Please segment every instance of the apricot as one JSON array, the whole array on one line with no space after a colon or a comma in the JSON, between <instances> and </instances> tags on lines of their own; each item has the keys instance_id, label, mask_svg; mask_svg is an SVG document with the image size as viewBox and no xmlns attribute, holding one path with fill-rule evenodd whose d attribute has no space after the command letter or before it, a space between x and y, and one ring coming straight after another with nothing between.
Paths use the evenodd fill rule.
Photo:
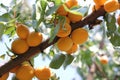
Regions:
<instances>
[{"instance_id":1,"label":"apricot","mask_svg":"<svg viewBox=\"0 0 120 80\"><path fill-rule=\"evenodd\" d=\"M82 44L87 41L88 37L88 33L87 30L86 30L83 28L79 28L75 30L71 33L71 35L72 41L77 44Z\"/></svg>"},{"instance_id":2,"label":"apricot","mask_svg":"<svg viewBox=\"0 0 120 80\"><path fill-rule=\"evenodd\" d=\"M60 38L57 42L57 44L56 44L59 50L63 51L67 51L72 47L73 43L72 39L69 37L64 37Z\"/></svg>"},{"instance_id":3,"label":"apricot","mask_svg":"<svg viewBox=\"0 0 120 80\"><path fill-rule=\"evenodd\" d=\"M119 9L119 4L117 0L108 0L104 3L104 7L105 11L109 13L110 12L117 11L115 10Z\"/></svg>"},{"instance_id":4,"label":"apricot","mask_svg":"<svg viewBox=\"0 0 120 80\"><path fill-rule=\"evenodd\" d=\"M60 24L60 28L57 34L58 37L64 37L68 36L71 32L71 26L67 23L63 24Z\"/></svg>"},{"instance_id":5,"label":"apricot","mask_svg":"<svg viewBox=\"0 0 120 80\"><path fill-rule=\"evenodd\" d=\"M11 49L14 53L18 54L22 54L26 52L29 48L29 47L26 41L22 39L18 38L14 40L11 45Z\"/></svg>"}]
</instances>

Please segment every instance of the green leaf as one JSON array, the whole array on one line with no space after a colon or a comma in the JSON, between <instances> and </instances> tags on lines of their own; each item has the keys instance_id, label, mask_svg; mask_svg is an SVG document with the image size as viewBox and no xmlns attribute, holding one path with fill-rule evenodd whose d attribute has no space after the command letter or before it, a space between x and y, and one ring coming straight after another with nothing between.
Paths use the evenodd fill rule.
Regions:
<instances>
[{"instance_id":1,"label":"green leaf","mask_svg":"<svg viewBox=\"0 0 120 80\"><path fill-rule=\"evenodd\" d=\"M40 4L43 12L44 10L45 12L47 5L47 1L45 0L40 0Z\"/></svg>"},{"instance_id":2,"label":"green leaf","mask_svg":"<svg viewBox=\"0 0 120 80\"><path fill-rule=\"evenodd\" d=\"M59 30L60 26L60 23L58 23L55 28L54 26L51 31L51 35L50 38L49 43L53 41L56 35Z\"/></svg>"},{"instance_id":3,"label":"green leaf","mask_svg":"<svg viewBox=\"0 0 120 80\"><path fill-rule=\"evenodd\" d=\"M0 21L8 22L10 20L10 16L9 13L4 13L6 14L2 14L0 17Z\"/></svg>"},{"instance_id":4,"label":"green leaf","mask_svg":"<svg viewBox=\"0 0 120 80\"><path fill-rule=\"evenodd\" d=\"M3 54L1 55L0 56L1 59L5 59L5 54Z\"/></svg>"},{"instance_id":5,"label":"green leaf","mask_svg":"<svg viewBox=\"0 0 120 80\"><path fill-rule=\"evenodd\" d=\"M61 67L65 60L66 56L63 54L56 54L53 58L49 65L51 68L57 69Z\"/></svg>"},{"instance_id":6,"label":"green leaf","mask_svg":"<svg viewBox=\"0 0 120 80\"><path fill-rule=\"evenodd\" d=\"M5 25L2 23L0 23L0 40L3 34L5 29Z\"/></svg>"},{"instance_id":7,"label":"green leaf","mask_svg":"<svg viewBox=\"0 0 120 80\"><path fill-rule=\"evenodd\" d=\"M50 16L49 15L54 13L54 12L60 7L56 5L54 6L49 8L46 12L46 16Z\"/></svg>"},{"instance_id":8,"label":"green leaf","mask_svg":"<svg viewBox=\"0 0 120 80\"><path fill-rule=\"evenodd\" d=\"M64 64L63 65L65 70L67 66L71 64L74 59L74 56L73 56L69 54L67 54L66 57Z\"/></svg>"},{"instance_id":9,"label":"green leaf","mask_svg":"<svg viewBox=\"0 0 120 80\"><path fill-rule=\"evenodd\" d=\"M16 27L12 26L7 28L6 29L4 33L5 34L12 34L10 33L16 29L14 28Z\"/></svg>"}]
</instances>

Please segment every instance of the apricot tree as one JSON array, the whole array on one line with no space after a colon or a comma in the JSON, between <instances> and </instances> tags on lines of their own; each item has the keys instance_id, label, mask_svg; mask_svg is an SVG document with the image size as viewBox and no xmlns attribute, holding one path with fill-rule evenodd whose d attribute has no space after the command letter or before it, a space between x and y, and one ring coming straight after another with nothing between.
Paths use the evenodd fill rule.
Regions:
<instances>
[{"instance_id":1,"label":"apricot tree","mask_svg":"<svg viewBox=\"0 0 120 80\"><path fill-rule=\"evenodd\" d=\"M119 0L93 0L93 3L85 4L89 2L88 0L80 0L82 1L76 0L36 0L31 9L29 7L25 7L25 0L16 1L18 0L14 0L11 2L11 6L7 6L1 3L0 7L5 10L0 16L0 40L3 36L7 36L9 39L11 44L10 48L7 44L5 44L8 50L0 56L1 58L9 56L9 61L0 67L0 76L1 76L0 80L6 80L8 77L10 72L16 74L16 78L20 80L31 80L35 75L38 79L49 80L58 80L58 78L52 75L50 68L55 69L59 69L62 65L66 69L71 63L76 64L78 73L82 76L83 80L96 80L94 79L103 80L105 79L110 80L118 80L120 76L119 71L120 73L119 67L120 63L119 60L120 52L119 48L120 44L120 27L119 9L120 7ZM38 54L42 54L50 58L51 62L49 63L49 67L37 68L36 70L34 67L34 59ZM96 34L100 34L101 38L96 40L95 37ZM113 51L107 48L110 46L108 44L112 45ZM48 52L44 51L48 48Z\"/></svg>"}]
</instances>

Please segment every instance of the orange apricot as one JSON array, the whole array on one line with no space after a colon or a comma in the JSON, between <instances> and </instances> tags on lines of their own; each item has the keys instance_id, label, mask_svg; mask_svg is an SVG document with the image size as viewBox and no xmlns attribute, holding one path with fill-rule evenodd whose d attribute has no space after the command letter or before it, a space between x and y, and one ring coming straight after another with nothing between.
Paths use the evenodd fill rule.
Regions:
<instances>
[{"instance_id":1,"label":"orange apricot","mask_svg":"<svg viewBox=\"0 0 120 80\"><path fill-rule=\"evenodd\" d=\"M56 12L58 12L56 13L62 16L66 16L68 13L65 9L63 5L65 4L62 4L57 10Z\"/></svg>"},{"instance_id":2,"label":"orange apricot","mask_svg":"<svg viewBox=\"0 0 120 80\"><path fill-rule=\"evenodd\" d=\"M26 25L18 23L16 23L16 32L19 37L19 38L24 39L26 39L28 37L29 33L29 29Z\"/></svg>"},{"instance_id":3,"label":"orange apricot","mask_svg":"<svg viewBox=\"0 0 120 80\"><path fill-rule=\"evenodd\" d=\"M34 47L37 46L42 42L43 38L42 33L38 32L34 32L34 31L30 33L27 38L27 43L30 47Z\"/></svg>"},{"instance_id":4,"label":"orange apricot","mask_svg":"<svg viewBox=\"0 0 120 80\"><path fill-rule=\"evenodd\" d=\"M35 71L35 75L38 79L43 80L48 80L51 76L51 72L50 68L46 67L38 67L37 69L36 67L34 73Z\"/></svg>"},{"instance_id":5,"label":"orange apricot","mask_svg":"<svg viewBox=\"0 0 120 80\"><path fill-rule=\"evenodd\" d=\"M0 76L0 80L7 80L7 79L9 75L9 73L5 73L1 78Z\"/></svg>"},{"instance_id":6,"label":"orange apricot","mask_svg":"<svg viewBox=\"0 0 120 80\"><path fill-rule=\"evenodd\" d=\"M71 54L77 51L78 47L78 45L74 43L73 43L72 47L67 51L66 50L67 54Z\"/></svg>"},{"instance_id":7,"label":"orange apricot","mask_svg":"<svg viewBox=\"0 0 120 80\"><path fill-rule=\"evenodd\" d=\"M68 36L71 32L71 27L67 22L66 24L65 22L64 27L61 23L60 28L57 34L58 37L64 37Z\"/></svg>"},{"instance_id":8,"label":"orange apricot","mask_svg":"<svg viewBox=\"0 0 120 80\"><path fill-rule=\"evenodd\" d=\"M18 69L16 73L16 77L20 80L32 80L32 79L34 76L34 68L32 66L28 65L21 65L19 69Z\"/></svg>"},{"instance_id":9,"label":"orange apricot","mask_svg":"<svg viewBox=\"0 0 120 80\"><path fill-rule=\"evenodd\" d=\"M76 0L68 0L66 3L67 7L70 8L75 7L73 6L78 6L78 1Z\"/></svg>"},{"instance_id":10,"label":"orange apricot","mask_svg":"<svg viewBox=\"0 0 120 80\"><path fill-rule=\"evenodd\" d=\"M75 14L74 12L69 12L68 15L68 19L69 17L70 21L74 23L79 21L84 17L79 13Z\"/></svg>"},{"instance_id":11,"label":"orange apricot","mask_svg":"<svg viewBox=\"0 0 120 80\"><path fill-rule=\"evenodd\" d=\"M104 3L108 0L93 0L95 4L100 6L104 5Z\"/></svg>"},{"instance_id":12,"label":"orange apricot","mask_svg":"<svg viewBox=\"0 0 120 80\"><path fill-rule=\"evenodd\" d=\"M22 39L18 38L16 39L12 42L11 49L14 53L18 54L22 54L26 52L29 48L29 47L26 41Z\"/></svg>"},{"instance_id":13,"label":"orange apricot","mask_svg":"<svg viewBox=\"0 0 120 80\"><path fill-rule=\"evenodd\" d=\"M63 51L67 51L72 47L73 43L72 39L69 37L64 37L60 38L57 42L57 44L56 44L59 50Z\"/></svg>"},{"instance_id":14,"label":"orange apricot","mask_svg":"<svg viewBox=\"0 0 120 80\"><path fill-rule=\"evenodd\" d=\"M116 0L108 0L104 3L104 7L105 11L109 13L110 12L117 11L115 10L119 9L119 2Z\"/></svg>"},{"instance_id":15,"label":"orange apricot","mask_svg":"<svg viewBox=\"0 0 120 80\"><path fill-rule=\"evenodd\" d=\"M71 37L74 43L78 44L82 44L87 41L88 37L88 33L87 30L86 30L83 28L79 28L75 30L71 33Z\"/></svg>"},{"instance_id":16,"label":"orange apricot","mask_svg":"<svg viewBox=\"0 0 120 80\"><path fill-rule=\"evenodd\" d=\"M106 56L101 56L99 59L102 64L107 64L108 62L108 57Z\"/></svg>"}]
</instances>

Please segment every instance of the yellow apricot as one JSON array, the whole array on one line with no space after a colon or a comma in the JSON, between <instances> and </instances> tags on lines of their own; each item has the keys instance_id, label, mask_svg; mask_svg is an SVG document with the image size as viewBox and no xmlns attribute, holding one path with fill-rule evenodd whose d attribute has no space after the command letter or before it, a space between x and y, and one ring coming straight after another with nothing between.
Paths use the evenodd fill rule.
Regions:
<instances>
[{"instance_id":1,"label":"yellow apricot","mask_svg":"<svg viewBox=\"0 0 120 80\"><path fill-rule=\"evenodd\" d=\"M80 13L74 14L76 13L70 12L68 14L68 19L69 17L70 21L74 23L80 21L83 17Z\"/></svg>"},{"instance_id":2,"label":"yellow apricot","mask_svg":"<svg viewBox=\"0 0 120 80\"><path fill-rule=\"evenodd\" d=\"M75 7L73 6L78 6L78 1L76 0L68 0L66 3L67 7L70 8Z\"/></svg>"},{"instance_id":3,"label":"yellow apricot","mask_svg":"<svg viewBox=\"0 0 120 80\"><path fill-rule=\"evenodd\" d=\"M64 37L60 38L57 42L57 44L56 44L59 50L63 51L67 51L72 47L73 43L72 39L69 37Z\"/></svg>"},{"instance_id":4,"label":"yellow apricot","mask_svg":"<svg viewBox=\"0 0 120 80\"><path fill-rule=\"evenodd\" d=\"M104 3L108 0L93 0L95 4L100 6L104 5Z\"/></svg>"},{"instance_id":5,"label":"yellow apricot","mask_svg":"<svg viewBox=\"0 0 120 80\"><path fill-rule=\"evenodd\" d=\"M119 4L117 0L108 0L104 3L104 7L105 11L109 13L110 12L117 11L115 10L119 9Z\"/></svg>"},{"instance_id":6,"label":"yellow apricot","mask_svg":"<svg viewBox=\"0 0 120 80\"><path fill-rule=\"evenodd\" d=\"M99 59L102 64L108 64L108 57L106 56L101 56Z\"/></svg>"},{"instance_id":7,"label":"yellow apricot","mask_svg":"<svg viewBox=\"0 0 120 80\"><path fill-rule=\"evenodd\" d=\"M71 54L77 51L78 47L78 45L74 43L73 43L72 47L67 51L66 50L67 54Z\"/></svg>"},{"instance_id":8,"label":"yellow apricot","mask_svg":"<svg viewBox=\"0 0 120 80\"><path fill-rule=\"evenodd\" d=\"M75 30L71 33L71 37L74 43L78 44L82 44L87 41L88 37L88 33L87 30L86 30L83 28L79 28Z\"/></svg>"},{"instance_id":9,"label":"yellow apricot","mask_svg":"<svg viewBox=\"0 0 120 80\"><path fill-rule=\"evenodd\" d=\"M18 54L22 54L26 52L29 48L29 47L25 40L18 38L16 39L12 42L11 49L14 53Z\"/></svg>"},{"instance_id":10,"label":"yellow apricot","mask_svg":"<svg viewBox=\"0 0 120 80\"><path fill-rule=\"evenodd\" d=\"M0 80L7 80L7 79L9 75L9 73L5 73L1 78L0 76Z\"/></svg>"},{"instance_id":11,"label":"yellow apricot","mask_svg":"<svg viewBox=\"0 0 120 80\"><path fill-rule=\"evenodd\" d=\"M71 32L71 26L67 23L65 23L63 27L63 24L60 25L60 28L57 34L58 37L64 37L68 36Z\"/></svg>"},{"instance_id":12,"label":"yellow apricot","mask_svg":"<svg viewBox=\"0 0 120 80\"><path fill-rule=\"evenodd\" d=\"M58 12L56 13L62 16L66 16L68 13L65 9L63 5L65 4L62 4L57 10L56 12Z\"/></svg>"},{"instance_id":13,"label":"yellow apricot","mask_svg":"<svg viewBox=\"0 0 120 80\"><path fill-rule=\"evenodd\" d=\"M28 65L21 65L17 72L16 73L16 77L20 80L32 80L32 79L34 76L34 68L32 66Z\"/></svg>"},{"instance_id":14,"label":"yellow apricot","mask_svg":"<svg viewBox=\"0 0 120 80\"><path fill-rule=\"evenodd\" d=\"M19 37L19 38L24 39L26 39L28 37L29 33L29 29L26 25L18 23L16 23L16 32Z\"/></svg>"},{"instance_id":15,"label":"yellow apricot","mask_svg":"<svg viewBox=\"0 0 120 80\"><path fill-rule=\"evenodd\" d=\"M38 32L32 32L28 35L27 39L27 43L30 47L34 47L37 46L42 42L43 38L42 33Z\"/></svg>"},{"instance_id":16,"label":"yellow apricot","mask_svg":"<svg viewBox=\"0 0 120 80\"><path fill-rule=\"evenodd\" d=\"M51 76L51 72L50 68L46 67L37 67L39 68L35 68L35 75L38 79L43 80L48 80Z\"/></svg>"}]
</instances>

